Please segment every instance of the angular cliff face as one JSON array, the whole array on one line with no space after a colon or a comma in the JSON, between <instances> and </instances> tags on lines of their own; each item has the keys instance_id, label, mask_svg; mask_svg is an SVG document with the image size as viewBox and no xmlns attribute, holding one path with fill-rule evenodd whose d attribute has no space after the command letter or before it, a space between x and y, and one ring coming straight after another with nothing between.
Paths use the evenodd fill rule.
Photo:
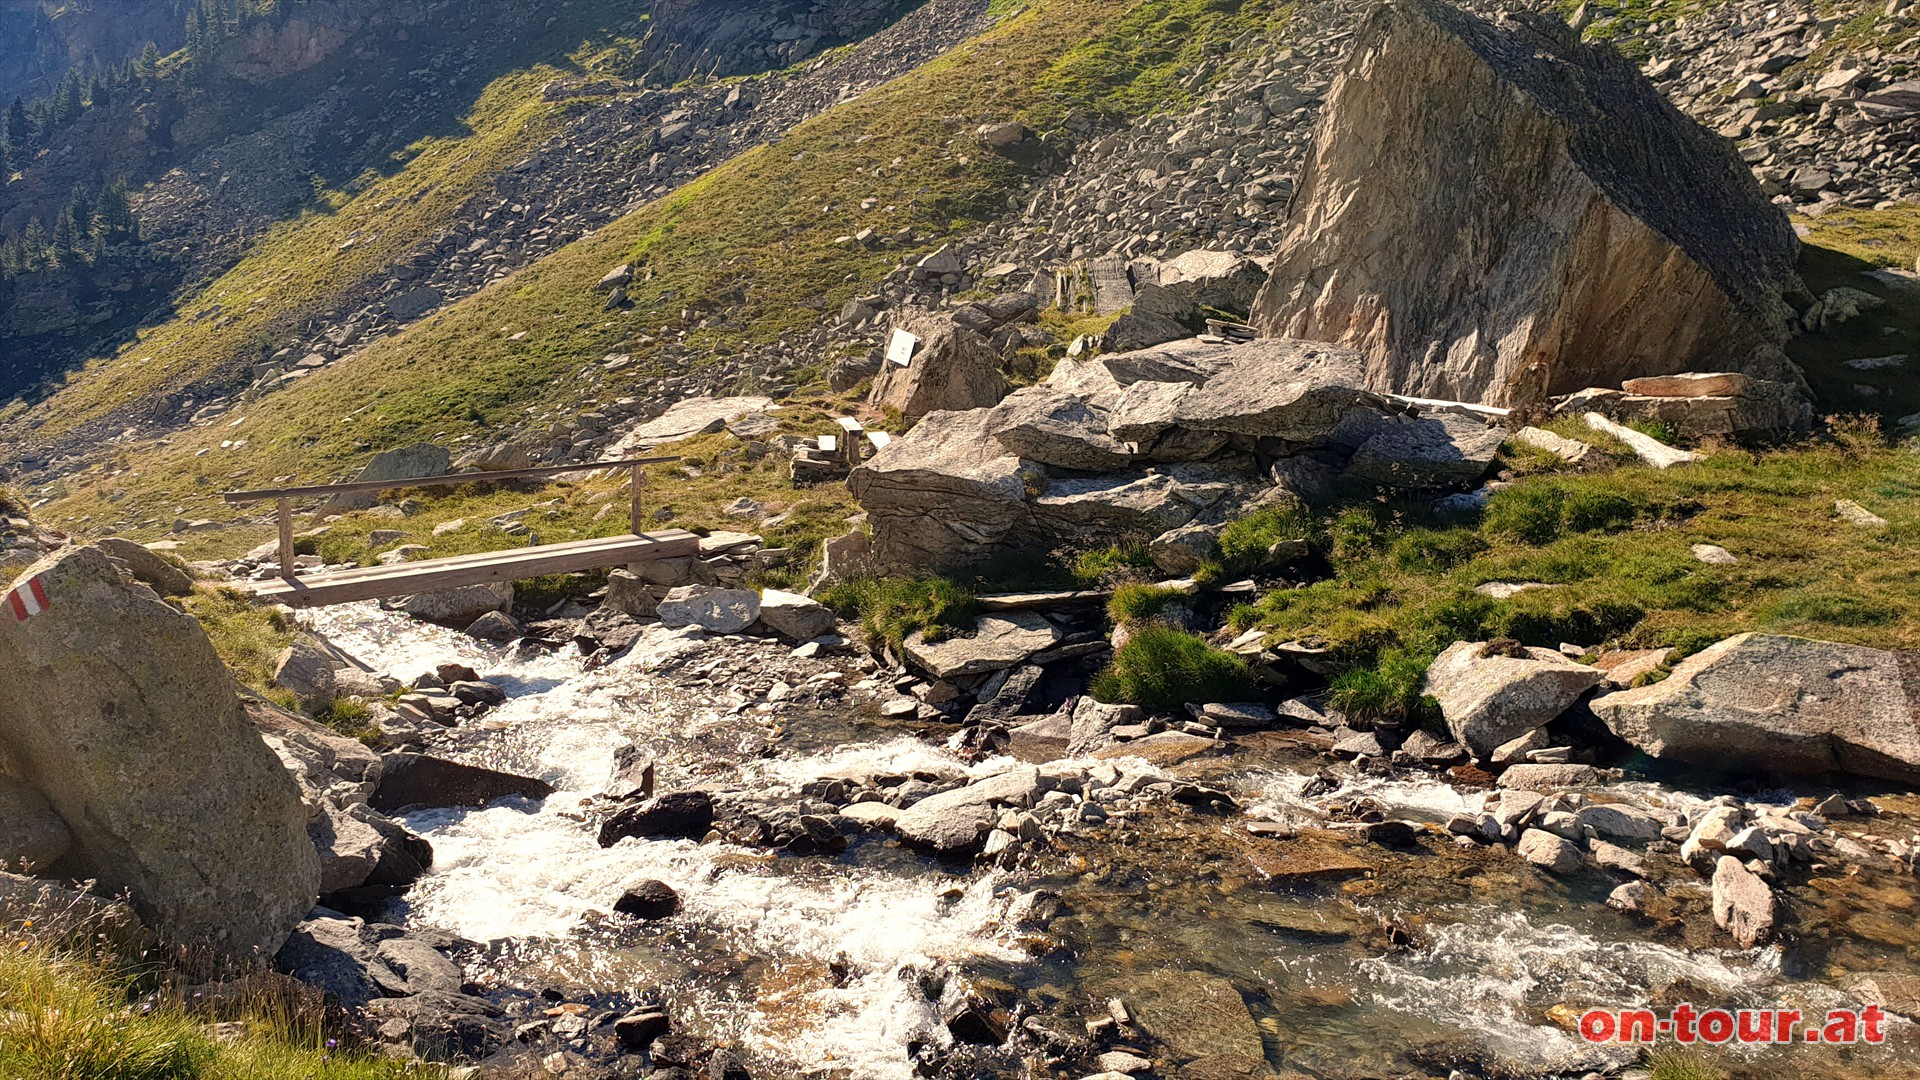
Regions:
<instances>
[{"instance_id":1,"label":"angular cliff face","mask_svg":"<svg viewBox=\"0 0 1920 1080\"><path fill-rule=\"evenodd\" d=\"M1557 19L1525 15L1493 24L1434 0L1398 0L1369 19L1328 102L1295 203L1294 218L1253 316L1264 334L1340 342L1366 354L1370 389L1520 406L1590 386L1618 386L1625 378L1697 370L1735 370L1798 381L1780 349L1801 284L1794 270L1798 240L1727 143L1683 116L1611 47L1585 45Z\"/></svg>"}]
</instances>

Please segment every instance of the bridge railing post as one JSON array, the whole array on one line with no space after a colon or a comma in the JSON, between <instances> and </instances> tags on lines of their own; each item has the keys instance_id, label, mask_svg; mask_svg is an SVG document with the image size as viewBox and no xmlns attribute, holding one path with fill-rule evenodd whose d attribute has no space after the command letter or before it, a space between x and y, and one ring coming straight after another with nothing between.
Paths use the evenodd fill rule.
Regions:
<instances>
[{"instance_id":1,"label":"bridge railing post","mask_svg":"<svg viewBox=\"0 0 1920 1080\"><path fill-rule=\"evenodd\" d=\"M631 507L631 530L634 535L641 535L643 526L641 494L642 484L642 466L634 463L631 467L630 489Z\"/></svg>"},{"instance_id":2,"label":"bridge railing post","mask_svg":"<svg viewBox=\"0 0 1920 1080\"><path fill-rule=\"evenodd\" d=\"M283 580L292 581L295 576L295 549L292 525L291 498L281 496L278 500L277 510L278 540L280 573Z\"/></svg>"}]
</instances>

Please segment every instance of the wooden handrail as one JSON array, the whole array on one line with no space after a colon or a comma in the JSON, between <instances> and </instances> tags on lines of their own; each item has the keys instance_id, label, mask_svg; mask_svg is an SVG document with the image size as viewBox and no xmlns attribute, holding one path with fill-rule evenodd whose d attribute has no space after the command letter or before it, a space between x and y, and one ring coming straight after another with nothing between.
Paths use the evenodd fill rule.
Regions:
<instances>
[{"instance_id":1,"label":"wooden handrail","mask_svg":"<svg viewBox=\"0 0 1920 1080\"><path fill-rule=\"evenodd\" d=\"M368 492L415 487L454 485L476 482L490 482L548 477L573 473L583 473L615 468L640 466L678 461L678 456L605 461L570 465L496 471L481 471L379 481L360 481L338 484L228 492L222 493L223 500L232 505L271 499Z\"/></svg>"},{"instance_id":2,"label":"wooden handrail","mask_svg":"<svg viewBox=\"0 0 1920 1080\"><path fill-rule=\"evenodd\" d=\"M642 524L641 489L641 466L678 461L678 456L614 460L570 465L496 471L481 471L425 477L222 493L222 497L228 504L241 504L268 499L277 499L278 553L282 580L294 581L295 548L292 527L292 500L297 497L381 491L406 488L540 478L618 468L631 468L630 507L630 528L635 537L641 535Z\"/></svg>"}]
</instances>

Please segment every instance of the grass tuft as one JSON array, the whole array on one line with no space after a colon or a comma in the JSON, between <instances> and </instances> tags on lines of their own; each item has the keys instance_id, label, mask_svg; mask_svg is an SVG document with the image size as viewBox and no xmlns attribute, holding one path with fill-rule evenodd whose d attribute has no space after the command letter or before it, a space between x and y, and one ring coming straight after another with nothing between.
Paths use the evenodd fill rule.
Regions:
<instances>
[{"instance_id":1,"label":"grass tuft","mask_svg":"<svg viewBox=\"0 0 1920 1080\"><path fill-rule=\"evenodd\" d=\"M1199 636L1159 625L1148 625L1140 629L1116 654L1109 666L1096 675L1090 688L1095 698L1103 702L1135 704L1154 711L1169 712L1180 710L1185 704L1244 700L1253 695L1253 685L1246 663L1237 656L1211 647Z\"/></svg>"}]
</instances>

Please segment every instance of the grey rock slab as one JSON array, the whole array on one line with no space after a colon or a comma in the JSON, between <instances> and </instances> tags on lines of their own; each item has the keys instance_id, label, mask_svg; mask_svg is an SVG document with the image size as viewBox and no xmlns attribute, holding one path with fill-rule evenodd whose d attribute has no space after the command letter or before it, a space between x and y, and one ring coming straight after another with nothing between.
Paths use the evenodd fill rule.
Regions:
<instances>
[{"instance_id":1,"label":"grey rock slab","mask_svg":"<svg viewBox=\"0 0 1920 1080\"><path fill-rule=\"evenodd\" d=\"M677 402L659 416L636 426L623 435L605 457L610 460L631 456L633 452L648 449L664 443L722 431L729 423L751 414L766 412L776 406L772 399L760 396L696 397Z\"/></svg>"},{"instance_id":2,"label":"grey rock slab","mask_svg":"<svg viewBox=\"0 0 1920 1080\"><path fill-rule=\"evenodd\" d=\"M1395 420L1367 439L1355 453L1350 468L1351 475L1374 483L1405 488L1424 488L1469 485L1479 480L1492 466L1506 437L1504 429L1492 428L1474 417L1448 412Z\"/></svg>"},{"instance_id":3,"label":"grey rock slab","mask_svg":"<svg viewBox=\"0 0 1920 1080\"><path fill-rule=\"evenodd\" d=\"M1333 433L1353 409L1385 407L1385 400L1365 389L1368 379L1362 355L1353 349L1317 342L1292 339L1261 339L1234 349L1231 365L1182 400L1173 418L1179 426L1244 435L1273 437L1299 442L1315 442Z\"/></svg>"},{"instance_id":4,"label":"grey rock slab","mask_svg":"<svg viewBox=\"0 0 1920 1080\"><path fill-rule=\"evenodd\" d=\"M1193 385L1185 382L1151 381L1142 380L1131 383L1120 392L1109 416L1107 431L1113 438L1125 442L1141 443L1157 439L1175 428L1182 404L1194 391Z\"/></svg>"},{"instance_id":5,"label":"grey rock slab","mask_svg":"<svg viewBox=\"0 0 1920 1080\"><path fill-rule=\"evenodd\" d=\"M962 787L926 797L898 814L893 827L905 842L943 856L971 855L978 852L998 814L997 805L1029 806L1043 789L1043 778L1034 766L1021 766Z\"/></svg>"},{"instance_id":6,"label":"grey rock slab","mask_svg":"<svg viewBox=\"0 0 1920 1080\"><path fill-rule=\"evenodd\" d=\"M970 636L950 636L931 642L924 631L916 632L903 643L906 658L916 666L940 679L987 673L1014 666L1058 643L1064 635L1056 625L1041 615L1032 612L1011 611L979 617Z\"/></svg>"},{"instance_id":7,"label":"grey rock slab","mask_svg":"<svg viewBox=\"0 0 1920 1080\"><path fill-rule=\"evenodd\" d=\"M696 626L709 632L721 634L736 634L745 630L761 617L761 600L759 595L751 590L722 588L703 585L679 586L667 592L658 605L657 615L662 625L672 628Z\"/></svg>"},{"instance_id":8,"label":"grey rock slab","mask_svg":"<svg viewBox=\"0 0 1920 1080\"><path fill-rule=\"evenodd\" d=\"M1015 391L994 408L987 420L988 429L1010 454L1056 467L1089 472L1123 471L1132 465L1132 455L1126 446L1108 433L1108 417L1077 396L1047 387L1030 387Z\"/></svg>"},{"instance_id":9,"label":"grey rock slab","mask_svg":"<svg viewBox=\"0 0 1920 1080\"><path fill-rule=\"evenodd\" d=\"M1908 783L1920 782L1920 666L1910 654L1804 638L1748 633L1730 638L1682 660L1664 681L1599 697L1591 707L1614 733L1653 757L1726 769L1744 769L1776 775L1807 775L1838 772Z\"/></svg>"},{"instance_id":10,"label":"grey rock slab","mask_svg":"<svg viewBox=\"0 0 1920 1080\"><path fill-rule=\"evenodd\" d=\"M1193 338L1186 338L1143 349L1114 353L1100 357L1098 363L1105 367L1115 382L1124 387L1140 382L1182 383L1199 386L1237 362L1239 349L1224 343L1203 341Z\"/></svg>"}]
</instances>

